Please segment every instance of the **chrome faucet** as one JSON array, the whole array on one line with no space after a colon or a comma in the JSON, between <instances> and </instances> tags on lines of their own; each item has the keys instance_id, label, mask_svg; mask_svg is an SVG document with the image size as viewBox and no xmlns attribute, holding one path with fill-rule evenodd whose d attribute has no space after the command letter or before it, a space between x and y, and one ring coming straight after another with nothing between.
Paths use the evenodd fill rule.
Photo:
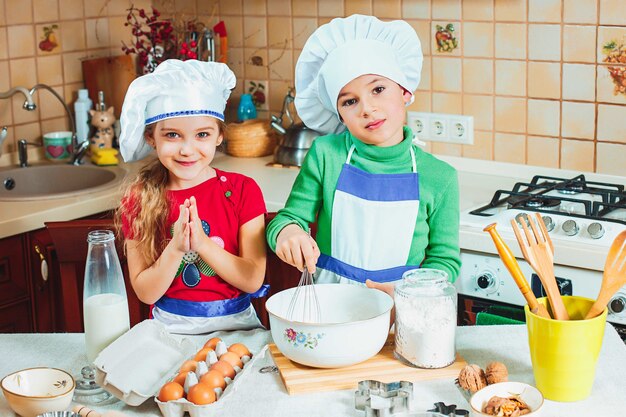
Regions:
<instances>
[{"instance_id":1,"label":"chrome faucet","mask_svg":"<svg viewBox=\"0 0 626 417\"><path fill-rule=\"evenodd\" d=\"M33 111L36 109L36 105L33 100L32 93L33 95L34 90L29 92L26 88L22 87L15 87L4 92L0 92L0 99L10 98L10 97L20 91L26 98L23 108L29 111Z\"/></svg>"},{"instance_id":2,"label":"chrome faucet","mask_svg":"<svg viewBox=\"0 0 626 417\"><path fill-rule=\"evenodd\" d=\"M2 146L7 136L7 128L5 125L0 131L0 157L2 154Z\"/></svg>"}]
</instances>

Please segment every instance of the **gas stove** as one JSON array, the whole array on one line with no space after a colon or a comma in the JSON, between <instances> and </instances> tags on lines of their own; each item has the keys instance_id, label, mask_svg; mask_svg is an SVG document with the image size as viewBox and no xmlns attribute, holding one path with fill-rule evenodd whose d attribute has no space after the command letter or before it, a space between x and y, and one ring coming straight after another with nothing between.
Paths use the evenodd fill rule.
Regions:
<instances>
[{"instance_id":1,"label":"gas stove","mask_svg":"<svg viewBox=\"0 0 626 417\"><path fill-rule=\"evenodd\" d=\"M562 295L576 295L595 299L600 288L604 264L609 248L617 234L626 229L626 193L624 185L590 181L583 175L566 178L537 175L527 182L518 182L509 190L496 190L488 204L462 211L460 220L462 255L463 266L456 284L459 294L483 300L521 306L526 303L499 257L492 241L483 228L492 223L497 223L497 229L514 253L536 296L544 296L543 289L537 276L523 258L511 226L511 220L533 212L540 213L553 242L555 250L555 273ZM626 286L609 301L609 321L626 326Z\"/></svg>"}]
</instances>

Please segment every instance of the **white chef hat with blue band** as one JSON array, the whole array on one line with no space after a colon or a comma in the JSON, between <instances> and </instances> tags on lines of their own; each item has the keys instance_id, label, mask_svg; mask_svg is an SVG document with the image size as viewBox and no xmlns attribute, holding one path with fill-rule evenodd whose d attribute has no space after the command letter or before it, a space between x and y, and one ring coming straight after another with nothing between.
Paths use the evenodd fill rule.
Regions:
<instances>
[{"instance_id":1,"label":"white chef hat with blue band","mask_svg":"<svg viewBox=\"0 0 626 417\"><path fill-rule=\"evenodd\" d=\"M231 91L236 86L236 77L226 64L193 60L182 61L171 59L160 64L153 73L144 75L134 80L130 85L125 97L120 118L121 132L119 140L121 154L126 162L139 160L145 157L153 150L145 141L144 136L145 126L166 119L178 117L209 116L224 121L224 110Z\"/></svg>"},{"instance_id":2,"label":"white chef hat with blue band","mask_svg":"<svg viewBox=\"0 0 626 417\"><path fill-rule=\"evenodd\" d=\"M345 129L339 118L337 107L337 99L340 91L347 83L360 76L368 74L380 75L392 80L412 94L419 84L423 58L420 41L415 31L407 22L400 20L384 22L372 16L353 15L346 18L337 18L326 24L321 26L310 36L303 49L296 65L295 77L296 91L295 105L299 116L308 127L324 133L339 133Z\"/></svg>"}]
</instances>

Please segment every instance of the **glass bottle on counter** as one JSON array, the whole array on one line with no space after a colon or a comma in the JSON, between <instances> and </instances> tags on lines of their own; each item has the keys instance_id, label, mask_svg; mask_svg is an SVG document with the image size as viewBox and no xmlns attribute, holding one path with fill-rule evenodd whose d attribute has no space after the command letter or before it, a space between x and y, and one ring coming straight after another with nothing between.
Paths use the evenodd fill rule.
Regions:
<instances>
[{"instance_id":1,"label":"glass bottle on counter","mask_svg":"<svg viewBox=\"0 0 626 417\"><path fill-rule=\"evenodd\" d=\"M457 316L457 294L453 285L449 283L447 273L439 270L423 268L404 272L402 281L395 286L394 298L396 311L395 326L395 357L407 364L422 368L441 368L452 364L455 360L455 339Z\"/></svg>"},{"instance_id":2,"label":"glass bottle on counter","mask_svg":"<svg viewBox=\"0 0 626 417\"><path fill-rule=\"evenodd\" d=\"M114 398L95 383L95 369L92 364L100 352L130 328L129 310L123 274L115 246L115 238L113 232L109 230L95 230L88 233L88 246L83 293L83 312L86 353L89 365L81 369L81 377L76 380L75 401L90 404L101 404Z\"/></svg>"},{"instance_id":3,"label":"glass bottle on counter","mask_svg":"<svg viewBox=\"0 0 626 417\"><path fill-rule=\"evenodd\" d=\"M242 94L240 99L240 103L238 109L238 121L242 122L249 119L254 119L257 117L257 113L256 108L253 102L251 94Z\"/></svg>"}]
</instances>

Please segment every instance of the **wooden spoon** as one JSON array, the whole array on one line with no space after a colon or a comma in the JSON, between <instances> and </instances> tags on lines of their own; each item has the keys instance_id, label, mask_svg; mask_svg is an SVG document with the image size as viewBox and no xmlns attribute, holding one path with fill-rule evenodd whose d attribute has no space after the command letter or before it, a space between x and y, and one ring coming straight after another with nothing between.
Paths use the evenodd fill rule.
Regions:
<instances>
[{"instance_id":1,"label":"wooden spoon","mask_svg":"<svg viewBox=\"0 0 626 417\"><path fill-rule=\"evenodd\" d=\"M598 297L584 319L589 319L600 315L604 310L608 302L617 290L626 284L626 230L617 235L610 248L605 263L603 277Z\"/></svg>"},{"instance_id":2,"label":"wooden spoon","mask_svg":"<svg viewBox=\"0 0 626 417\"><path fill-rule=\"evenodd\" d=\"M550 319L552 318L549 313L545 305L539 303L529 286L527 281L523 274L519 265L511 250L496 230L496 223L492 223L484 228L484 231L488 232L493 240L497 250L504 264L510 273L527 302L531 312L539 316Z\"/></svg>"}]
</instances>

